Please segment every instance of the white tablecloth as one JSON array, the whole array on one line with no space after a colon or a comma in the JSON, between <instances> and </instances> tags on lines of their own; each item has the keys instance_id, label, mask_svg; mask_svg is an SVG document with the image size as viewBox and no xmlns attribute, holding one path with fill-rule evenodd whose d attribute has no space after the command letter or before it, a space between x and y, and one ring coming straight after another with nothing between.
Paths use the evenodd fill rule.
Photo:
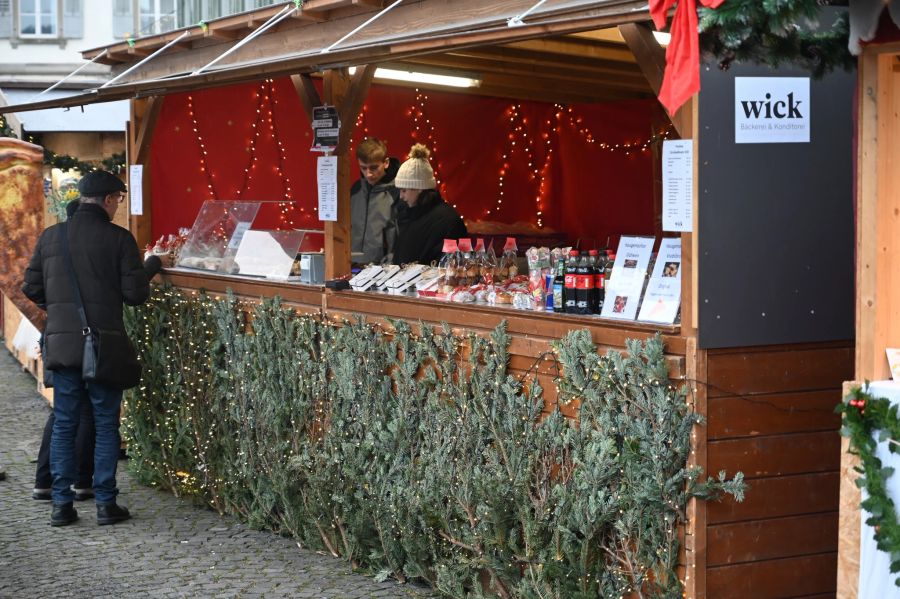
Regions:
<instances>
[{"instance_id":1,"label":"white tablecloth","mask_svg":"<svg viewBox=\"0 0 900 599\"><path fill-rule=\"evenodd\" d=\"M900 599L900 588L893 583L899 574L890 574L890 558L888 554L877 549L874 539L874 530L864 522L871 516L863 510L861 521L859 599ZM888 441L878 443L876 455L885 467L890 466L896 470L887 482L887 489L896 509L900 510L900 455L889 453L888 448ZM900 404L900 381L878 381L870 384L870 394L874 397L888 398L893 404ZM863 489L863 500L868 496Z\"/></svg>"}]
</instances>

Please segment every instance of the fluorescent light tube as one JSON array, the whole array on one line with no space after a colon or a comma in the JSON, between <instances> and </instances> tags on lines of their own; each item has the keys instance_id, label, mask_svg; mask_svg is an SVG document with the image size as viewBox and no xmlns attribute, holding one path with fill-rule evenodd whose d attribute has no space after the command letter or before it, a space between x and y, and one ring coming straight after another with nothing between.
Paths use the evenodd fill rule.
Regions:
<instances>
[{"instance_id":1,"label":"fluorescent light tube","mask_svg":"<svg viewBox=\"0 0 900 599\"><path fill-rule=\"evenodd\" d=\"M377 79L384 79L436 85L451 87L470 88L480 86L481 83L480 79L462 76L439 74L379 67L375 70L374 77ZM355 73L356 67L349 67L350 74Z\"/></svg>"}]
</instances>

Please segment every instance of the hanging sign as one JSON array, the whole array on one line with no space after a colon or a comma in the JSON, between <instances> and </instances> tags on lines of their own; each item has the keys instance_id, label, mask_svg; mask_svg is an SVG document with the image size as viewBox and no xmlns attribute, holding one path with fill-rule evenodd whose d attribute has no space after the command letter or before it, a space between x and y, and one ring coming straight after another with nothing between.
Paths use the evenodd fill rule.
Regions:
<instances>
[{"instance_id":1,"label":"hanging sign","mask_svg":"<svg viewBox=\"0 0 900 599\"><path fill-rule=\"evenodd\" d=\"M311 151L327 152L331 152L337 147L340 128L340 120L335 106L325 106L313 107L313 115L312 126L314 134L314 140Z\"/></svg>"},{"instance_id":2,"label":"hanging sign","mask_svg":"<svg viewBox=\"0 0 900 599\"><path fill-rule=\"evenodd\" d=\"M323 221L337 221L337 156L320 156L317 160L318 205L318 211L319 219Z\"/></svg>"},{"instance_id":3,"label":"hanging sign","mask_svg":"<svg viewBox=\"0 0 900 599\"><path fill-rule=\"evenodd\" d=\"M691 232L692 228L693 213L692 208L693 182L693 140L663 140L662 168L663 172L663 205L662 209L663 231Z\"/></svg>"},{"instance_id":4,"label":"hanging sign","mask_svg":"<svg viewBox=\"0 0 900 599\"><path fill-rule=\"evenodd\" d=\"M130 165L129 170L129 183L130 207L132 215L143 215L143 185L142 181L143 175L143 165Z\"/></svg>"},{"instance_id":5,"label":"hanging sign","mask_svg":"<svg viewBox=\"0 0 900 599\"><path fill-rule=\"evenodd\" d=\"M756 143L810 143L810 81L808 77L735 77L735 144Z\"/></svg>"},{"instance_id":6,"label":"hanging sign","mask_svg":"<svg viewBox=\"0 0 900 599\"><path fill-rule=\"evenodd\" d=\"M667 324L673 324L677 315L680 304L681 288L681 238L663 238L657 257L639 313L638 320L648 322Z\"/></svg>"}]
</instances>

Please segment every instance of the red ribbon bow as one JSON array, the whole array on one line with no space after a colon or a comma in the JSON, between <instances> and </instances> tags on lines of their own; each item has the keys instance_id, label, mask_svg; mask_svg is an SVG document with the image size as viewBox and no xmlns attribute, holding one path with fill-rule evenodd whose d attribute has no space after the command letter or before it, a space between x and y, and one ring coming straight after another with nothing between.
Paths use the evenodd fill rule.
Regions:
<instances>
[{"instance_id":1,"label":"red ribbon bow","mask_svg":"<svg viewBox=\"0 0 900 599\"><path fill-rule=\"evenodd\" d=\"M699 68L700 54L699 50L697 0L650 0L650 13L657 30L663 30L666 25L668 12L673 5L677 5L670 29L671 39L666 51L666 67L663 81L658 98L672 116L691 97L700 89ZM725 0L699 0L704 6L714 9L721 5Z\"/></svg>"}]
</instances>

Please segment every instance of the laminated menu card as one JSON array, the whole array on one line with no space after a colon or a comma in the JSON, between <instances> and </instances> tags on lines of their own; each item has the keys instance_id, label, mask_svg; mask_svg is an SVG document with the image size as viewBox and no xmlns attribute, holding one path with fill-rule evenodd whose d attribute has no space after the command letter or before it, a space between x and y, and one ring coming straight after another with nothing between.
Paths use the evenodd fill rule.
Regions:
<instances>
[{"instance_id":1,"label":"laminated menu card","mask_svg":"<svg viewBox=\"0 0 900 599\"><path fill-rule=\"evenodd\" d=\"M664 324L673 324L679 310L681 290L681 238L663 238L653 270L641 306L638 319L640 321Z\"/></svg>"},{"instance_id":2,"label":"laminated menu card","mask_svg":"<svg viewBox=\"0 0 900 599\"><path fill-rule=\"evenodd\" d=\"M622 236L620 240L610 279L605 283L605 298L601 316L608 318L627 320L634 320L637 314L641 294L655 239L654 237L644 237Z\"/></svg>"}]
</instances>

